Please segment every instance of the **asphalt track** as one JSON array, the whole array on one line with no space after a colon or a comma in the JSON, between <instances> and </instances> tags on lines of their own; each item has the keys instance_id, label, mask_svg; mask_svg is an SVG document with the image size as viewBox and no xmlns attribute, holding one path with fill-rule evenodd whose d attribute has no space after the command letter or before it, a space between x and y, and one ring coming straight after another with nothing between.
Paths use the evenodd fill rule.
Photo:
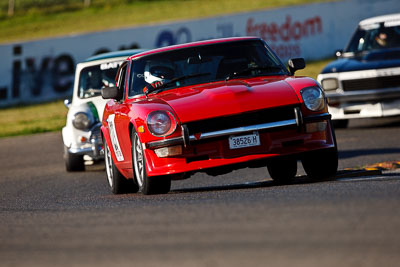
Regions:
<instances>
[{"instance_id":1,"label":"asphalt track","mask_svg":"<svg viewBox=\"0 0 400 267\"><path fill-rule=\"evenodd\" d=\"M0 266L336 266L400 266L400 169L359 173L343 170L347 168L360 167L378 162L400 160L400 124L398 119L361 122L351 124L349 129L337 131L339 150L341 175L333 179L315 182L302 175L294 183L287 185L277 185L270 180L266 168L246 169L216 177L199 174L190 179L174 182L172 190L168 195L148 196L137 194L112 195L107 187L103 165L88 166L87 172L69 173L65 172L62 156L63 148L60 133L49 133L29 136L0 139Z\"/></svg>"}]
</instances>

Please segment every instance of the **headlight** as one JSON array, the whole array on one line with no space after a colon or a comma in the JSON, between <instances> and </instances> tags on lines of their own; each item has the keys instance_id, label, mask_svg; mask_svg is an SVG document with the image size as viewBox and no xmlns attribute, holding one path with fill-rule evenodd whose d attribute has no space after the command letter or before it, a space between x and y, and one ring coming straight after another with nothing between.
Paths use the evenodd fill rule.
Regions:
<instances>
[{"instance_id":1,"label":"headlight","mask_svg":"<svg viewBox=\"0 0 400 267\"><path fill-rule=\"evenodd\" d=\"M147 120L147 125L149 130L153 135L158 136L167 136L173 133L176 129L177 125L176 121L174 117L170 112L166 111L153 111L148 115Z\"/></svg>"},{"instance_id":2,"label":"headlight","mask_svg":"<svg viewBox=\"0 0 400 267\"><path fill-rule=\"evenodd\" d=\"M331 90L335 90L339 87L338 84L338 80L335 78L326 78L328 79L323 79L321 82L321 84L324 90L328 91Z\"/></svg>"},{"instance_id":3,"label":"headlight","mask_svg":"<svg viewBox=\"0 0 400 267\"><path fill-rule=\"evenodd\" d=\"M83 112L79 112L75 114L73 119L72 122L74 127L81 130L85 130L89 128L92 124L92 122L87 114Z\"/></svg>"},{"instance_id":4,"label":"headlight","mask_svg":"<svg viewBox=\"0 0 400 267\"><path fill-rule=\"evenodd\" d=\"M302 89L300 92L304 103L307 108L312 111L317 111L322 110L325 106L325 102L324 95L322 91L319 87L309 87Z\"/></svg>"}]
</instances>

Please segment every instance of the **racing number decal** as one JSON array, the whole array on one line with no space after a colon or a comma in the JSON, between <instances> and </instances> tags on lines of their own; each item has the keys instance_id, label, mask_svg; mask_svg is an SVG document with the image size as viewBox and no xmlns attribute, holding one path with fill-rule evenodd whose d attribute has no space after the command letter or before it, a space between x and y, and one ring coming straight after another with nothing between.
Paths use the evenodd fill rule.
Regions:
<instances>
[{"instance_id":1,"label":"racing number decal","mask_svg":"<svg viewBox=\"0 0 400 267\"><path fill-rule=\"evenodd\" d=\"M108 118L107 120L109 128L110 137L115 154L118 161L123 161L124 159L120 146L117 136L114 120L115 118L115 114L111 114Z\"/></svg>"}]
</instances>

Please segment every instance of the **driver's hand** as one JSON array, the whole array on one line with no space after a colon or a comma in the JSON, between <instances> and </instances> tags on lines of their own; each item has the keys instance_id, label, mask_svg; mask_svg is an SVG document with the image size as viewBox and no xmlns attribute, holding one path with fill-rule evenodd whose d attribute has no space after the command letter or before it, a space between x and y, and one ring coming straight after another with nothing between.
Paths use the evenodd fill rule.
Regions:
<instances>
[{"instance_id":1,"label":"driver's hand","mask_svg":"<svg viewBox=\"0 0 400 267\"><path fill-rule=\"evenodd\" d=\"M157 88L163 85L163 82L159 81L155 81L157 82L154 82L150 85L154 88Z\"/></svg>"},{"instance_id":2,"label":"driver's hand","mask_svg":"<svg viewBox=\"0 0 400 267\"><path fill-rule=\"evenodd\" d=\"M152 90L157 88L163 85L163 82L159 81L157 81L150 84L148 84L143 88L143 92L146 94L148 93L146 92L152 91Z\"/></svg>"}]
</instances>

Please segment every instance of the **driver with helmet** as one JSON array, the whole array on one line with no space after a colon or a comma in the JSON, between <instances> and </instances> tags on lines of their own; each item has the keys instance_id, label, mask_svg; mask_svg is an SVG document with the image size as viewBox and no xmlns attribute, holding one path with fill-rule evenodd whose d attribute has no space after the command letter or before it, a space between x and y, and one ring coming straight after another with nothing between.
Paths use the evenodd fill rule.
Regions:
<instances>
[{"instance_id":1,"label":"driver with helmet","mask_svg":"<svg viewBox=\"0 0 400 267\"><path fill-rule=\"evenodd\" d=\"M170 81L174 76L175 75L174 66L171 62L165 61L147 61L145 66L144 73L144 78L147 83L143 90L145 92L152 89L157 88Z\"/></svg>"}]
</instances>

